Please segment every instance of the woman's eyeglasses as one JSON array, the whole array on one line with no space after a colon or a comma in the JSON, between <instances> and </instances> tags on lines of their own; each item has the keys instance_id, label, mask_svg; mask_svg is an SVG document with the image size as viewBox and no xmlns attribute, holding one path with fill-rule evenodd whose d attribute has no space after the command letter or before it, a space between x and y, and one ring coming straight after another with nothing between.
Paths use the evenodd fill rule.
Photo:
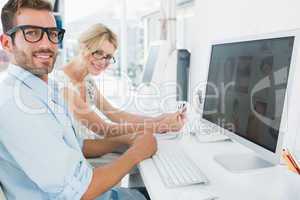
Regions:
<instances>
[{"instance_id":1,"label":"woman's eyeglasses","mask_svg":"<svg viewBox=\"0 0 300 200\"><path fill-rule=\"evenodd\" d=\"M5 33L11 37L14 37L15 33L19 30L21 30L26 41L31 43L35 43L39 41L43 38L44 34L45 33L46 33L49 40L51 42L55 44L58 44L62 42L64 37L65 30L61 28L53 27L43 27L31 25L19 25L21 26L16 26Z\"/></svg>"},{"instance_id":2,"label":"woman's eyeglasses","mask_svg":"<svg viewBox=\"0 0 300 200\"><path fill-rule=\"evenodd\" d=\"M116 62L115 58L111 55L105 55L104 51L100 50L96 50L98 51L94 51L92 54L93 57L98 60L103 60L104 58L107 64L112 64L116 63Z\"/></svg>"}]
</instances>

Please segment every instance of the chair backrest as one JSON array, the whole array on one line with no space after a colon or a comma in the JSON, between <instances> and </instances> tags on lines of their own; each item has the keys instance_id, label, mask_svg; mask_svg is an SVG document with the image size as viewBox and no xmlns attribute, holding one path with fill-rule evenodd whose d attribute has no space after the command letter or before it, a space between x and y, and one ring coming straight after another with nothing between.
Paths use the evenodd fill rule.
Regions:
<instances>
[{"instance_id":1,"label":"chair backrest","mask_svg":"<svg viewBox=\"0 0 300 200\"><path fill-rule=\"evenodd\" d=\"M0 200L6 200L6 199L3 192L1 182L0 184Z\"/></svg>"}]
</instances>

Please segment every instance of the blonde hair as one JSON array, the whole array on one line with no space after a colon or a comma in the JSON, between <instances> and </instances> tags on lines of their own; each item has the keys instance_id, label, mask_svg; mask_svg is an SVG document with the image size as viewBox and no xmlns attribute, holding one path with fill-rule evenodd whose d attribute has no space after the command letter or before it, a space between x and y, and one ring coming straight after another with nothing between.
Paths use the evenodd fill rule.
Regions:
<instances>
[{"instance_id":1,"label":"blonde hair","mask_svg":"<svg viewBox=\"0 0 300 200\"><path fill-rule=\"evenodd\" d=\"M79 38L80 50L81 51L93 52L99 49L99 45L100 47L104 41L108 41L109 42L117 49L118 46L117 35L104 25L100 23L99 23L92 26L81 34Z\"/></svg>"}]
</instances>

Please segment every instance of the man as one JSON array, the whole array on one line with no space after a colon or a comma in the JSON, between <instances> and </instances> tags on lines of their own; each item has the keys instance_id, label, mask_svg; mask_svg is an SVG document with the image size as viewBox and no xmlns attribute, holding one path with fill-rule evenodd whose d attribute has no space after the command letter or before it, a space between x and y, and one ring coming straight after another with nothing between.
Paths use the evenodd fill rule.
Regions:
<instances>
[{"instance_id":1,"label":"man","mask_svg":"<svg viewBox=\"0 0 300 200\"><path fill-rule=\"evenodd\" d=\"M30 199L34 200L43 199L68 199L72 200L83 199L115 200L120 199L136 200L144 198L138 191L112 187L138 163L143 160L150 157L156 150L156 141L151 132L147 131L135 140L133 144L120 158L108 165L93 169L87 162L82 153L81 148L75 136L73 127L62 99L58 94L48 78L48 74L52 71L58 51L57 45L63 40L64 30L57 28L50 4L43 0L9 0L2 9L1 18L4 33L1 37L1 43L3 48L10 57L11 63L0 85L0 181L4 189L5 194L8 199Z\"/></svg>"}]
</instances>

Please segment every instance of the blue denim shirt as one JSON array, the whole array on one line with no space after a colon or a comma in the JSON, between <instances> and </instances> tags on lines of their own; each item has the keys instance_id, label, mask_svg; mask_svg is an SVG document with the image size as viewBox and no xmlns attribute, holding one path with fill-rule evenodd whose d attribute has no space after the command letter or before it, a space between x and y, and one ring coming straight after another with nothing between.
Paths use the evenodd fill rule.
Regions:
<instances>
[{"instance_id":1,"label":"blue denim shirt","mask_svg":"<svg viewBox=\"0 0 300 200\"><path fill-rule=\"evenodd\" d=\"M75 136L73 127L63 102L64 102L55 89L55 83L46 83L26 70L11 64L0 83L0 181L3 186L5 194L8 200L15 199L30 199L34 200L45 199L68 199L73 200L80 199L87 189L92 179L92 167L88 164L83 155L79 144Z\"/></svg>"}]
</instances>

